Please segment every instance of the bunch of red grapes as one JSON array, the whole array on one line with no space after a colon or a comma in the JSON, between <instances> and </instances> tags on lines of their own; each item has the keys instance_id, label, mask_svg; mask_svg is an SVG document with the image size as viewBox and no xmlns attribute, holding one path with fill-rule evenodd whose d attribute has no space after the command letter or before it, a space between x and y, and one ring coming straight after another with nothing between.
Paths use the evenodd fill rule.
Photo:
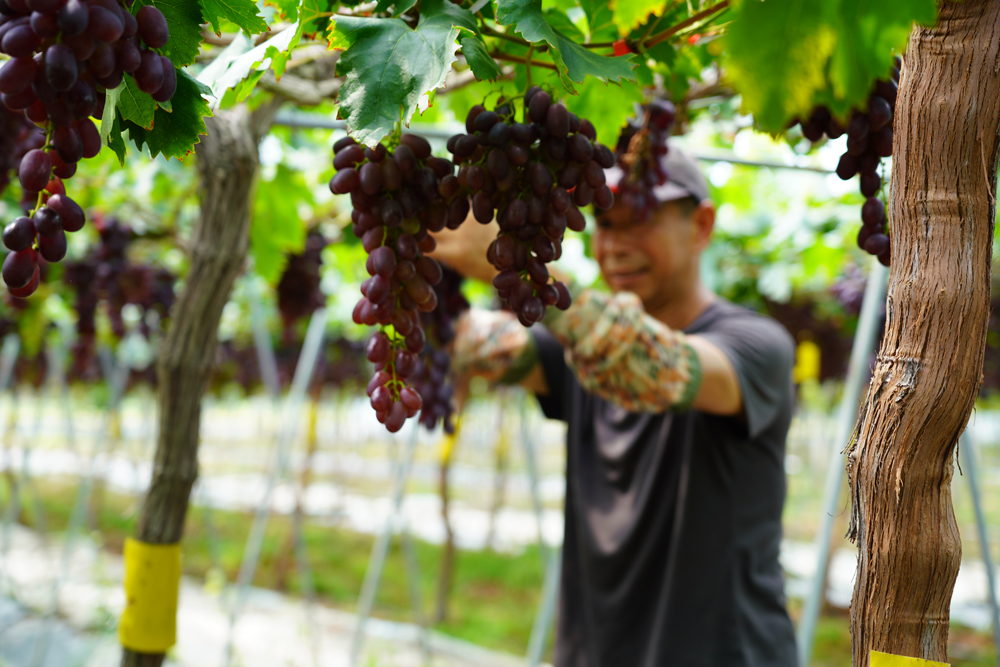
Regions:
<instances>
[{"instance_id":1,"label":"bunch of red grapes","mask_svg":"<svg viewBox=\"0 0 1000 667\"><path fill-rule=\"evenodd\" d=\"M422 398L423 404L419 420L421 425L432 431L440 419L446 433L454 433L451 399L455 390L449 380L450 358L446 350L454 339L454 323L462 313L469 309L469 303L461 291L462 275L445 267L442 280L434 287L439 306L429 313L421 313L420 318L427 339L423 350L419 356L417 367L411 379L413 387Z\"/></svg>"},{"instance_id":2,"label":"bunch of red grapes","mask_svg":"<svg viewBox=\"0 0 1000 667\"><path fill-rule=\"evenodd\" d=\"M368 256L366 267L371 277L361 285L362 297L354 310L353 319L358 324L381 325L382 329L371 338L366 349L366 358L376 365L376 372L367 388L377 417L391 433L400 430L407 419L417 414L423 405L421 395L406 383L417 369L419 353L424 349L426 339L418 313L433 311L439 303L433 287L442 280L442 267L427 254L435 248L435 241L428 233L443 230L449 223L460 224L468 212L468 199L456 191L444 192L439 186L443 179L453 174L454 166L450 161L432 156L430 143L417 135L403 134L392 151L381 144L365 149L348 136L334 144L336 173L329 186L335 194L351 194L353 231L361 239Z\"/></svg>"},{"instance_id":3,"label":"bunch of red grapes","mask_svg":"<svg viewBox=\"0 0 1000 667\"><path fill-rule=\"evenodd\" d=\"M176 73L172 61L154 51L165 46L169 37L168 25L160 10L150 5L139 8L135 15L119 0L0 0L0 51L11 57L0 69L0 92L6 109L23 112L28 119L45 129L43 145L26 152L19 163L18 176L26 197L35 201L27 216L16 218L3 231L3 243L10 251L3 263L2 276L12 295L26 297L36 290L39 278L37 255L56 263L66 255L66 233L80 230L86 221L82 209L66 195L62 180L74 176L79 160L96 156L102 147L99 132L90 118L102 117L106 91L122 85L124 73L132 76L137 87L158 102L170 101L176 89Z\"/></svg>"},{"instance_id":4,"label":"bunch of red grapes","mask_svg":"<svg viewBox=\"0 0 1000 667\"><path fill-rule=\"evenodd\" d=\"M501 99L492 111L476 104L466 119L467 134L452 136L447 145L456 162L432 156L430 143L415 135L403 134L396 144L362 147L348 136L334 144L336 174L329 185L335 194L351 194L353 230L369 255L366 266L371 277L362 284L362 297L354 311L355 323L382 326L367 344L366 356L377 368L367 390L377 417L393 433L424 407L423 423L431 428L441 418L449 429L451 388L444 387L448 367L443 349L452 339L451 322L466 306L456 284L442 283L443 269L429 254L436 245L431 233L458 228L471 213L483 225L496 218L500 229L486 256L499 272L494 282L500 296L526 327L542 320L549 305L567 309L571 299L565 284L551 280L546 264L559 258L565 229L582 231L586 222L579 208L592 204L603 209L611 208L614 199L603 170L614 166L614 153L597 142L593 124L577 117L536 86L524 96L522 122L517 122L515 104ZM435 312L443 298L448 301L443 312Z\"/></svg>"},{"instance_id":5,"label":"bunch of red grapes","mask_svg":"<svg viewBox=\"0 0 1000 667\"><path fill-rule=\"evenodd\" d=\"M10 111L4 106L0 104L0 196L5 191L10 182L12 172L17 168L23 155L29 150L41 147L44 143L44 134L40 132L36 126L28 121L22 113Z\"/></svg>"},{"instance_id":6,"label":"bunch of red grapes","mask_svg":"<svg viewBox=\"0 0 1000 667\"><path fill-rule=\"evenodd\" d=\"M584 231L585 219L579 208L593 204L600 209L609 209L615 198L606 183L604 170L615 165L612 151L596 141L596 132L589 120L578 118L539 87L530 88L524 96L523 122L517 122L515 106L501 99L492 111L476 104L466 118L466 134L452 136L447 145L460 169L457 175L441 181L444 190L472 194L472 213L480 224L489 224L495 216L501 230L489 249L486 257L499 272L493 282L502 300L517 314L521 323L527 327L543 319L548 306L566 309L571 304L569 290L559 281L551 282L546 264L559 258L565 230Z\"/></svg>"},{"instance_id":7,"label":"bunch of red grapes","mask_svg":"<svg viewBox=\"0 0 1000 667\"><path fill-rule=\"evenodd\" d=\"M98 216L95 222L99 235L99 244L92 248L84 259L67 263L63 279L77 293L73 306L77 313L77 339L73 348L73 376L86 378L93 363L95 348L97 310L100 304L105 304L113 335L121 339L127 332L122 313L125 306L130 304L140 307L142 314L139 326L139 332L148 337L149 333L147 312L155 311L160 320L166 318L175 299L175 276L165 269L132 263L128 258L127 250L134 238L132 230L114 217L105 219Z\"/></svg>"},{"instance_id":8,"label":"bunch of red grapes","mask_svg":"<svg viewBox=\"0 0 1000 667\"><path fill-rule=\"evenodd\" d=\"M853 111L846 129L832 116L826 107L818 107L802 126L803 135L812 142L820 141L825 135L833 140L847 133L847 149L840 159L836 172L841 179L848 180L859 174L861 194L866 197L861 214L863 225L858 234L858 246L877 258L884 266L889 266L891 259L891 248L887 227L888 222L884 200L878 196L882 188L882 178L879 172L883 158L892 157L893 121L901 63L898 57L889 79L877 81L868 101L867 111Z\"/></svg>"},{"instance_id":9,"label":"bunch of red grapes","mask_svg":"<svg viewBox=\"0 0 1000 667\"><path fill-rule=\"evenodd\" d=\"M656 99L647 104L641 117L630 121L620 136L616 151L616 165L623 173L617 187L622 202L630 207L638 220L646 220L657 204L653 189L666 183L669 177L662 160L668 153L667 143L676 114L674 105L668 100Z\"/></svg>"},{"instance_id":10,"label":"bunch of red grapes","mask_svg":"<svg viewBox=\"0 0 1000 667\"><path fill-rule=\"evenodd\" d=\"M288 262L277 286L277 295L278 307L284 326L284 343L289 345L294 338L294 324L325 305L327 299L320 288L321 281L322 251L329 244L321 233L312 229L307 236L303 253L288 256Z\"/></svg>"}]
</instances>

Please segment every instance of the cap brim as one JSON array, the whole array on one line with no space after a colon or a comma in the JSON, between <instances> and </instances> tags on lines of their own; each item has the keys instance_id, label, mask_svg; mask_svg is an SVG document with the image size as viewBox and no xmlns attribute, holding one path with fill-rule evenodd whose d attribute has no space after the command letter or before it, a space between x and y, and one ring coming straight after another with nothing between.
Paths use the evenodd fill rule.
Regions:
<instances>
[{"instance_id":1,"label":"cap brim","mask_svg":"<svg viewBox=\"0 0 1000 667\"><path fill-rule=\"evenodd\" d=\"M655 199L659 202L667 202L694 196L691 192L684 187L672 181L668 180L666 183L652 188L650 192ZM614 194L618 194L620 190L620 184L625 175L623 170L617 165L613 167L605 170L606 183Z\"/></svg>"}]
</instances>

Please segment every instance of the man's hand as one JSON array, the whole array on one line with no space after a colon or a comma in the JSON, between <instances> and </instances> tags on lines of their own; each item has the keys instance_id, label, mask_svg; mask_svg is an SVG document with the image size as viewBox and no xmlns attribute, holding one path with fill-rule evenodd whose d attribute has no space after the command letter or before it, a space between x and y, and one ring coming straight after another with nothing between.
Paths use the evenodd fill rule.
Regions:
<instances>
[{"instance_id":1,"label":"man's hand","mask_svg":"<svg viewBox=\"0 0 1000 667\"><path fill-rule=\"evenodd\" d=\"M486 260L486 254L490 244L496 237L499 230L496 221L483 226L470 215L457 231L446 229L434 234L437 245L431 256L467 277L474 278L491 284L498 271Z\"/></svg>"}]
</instances>

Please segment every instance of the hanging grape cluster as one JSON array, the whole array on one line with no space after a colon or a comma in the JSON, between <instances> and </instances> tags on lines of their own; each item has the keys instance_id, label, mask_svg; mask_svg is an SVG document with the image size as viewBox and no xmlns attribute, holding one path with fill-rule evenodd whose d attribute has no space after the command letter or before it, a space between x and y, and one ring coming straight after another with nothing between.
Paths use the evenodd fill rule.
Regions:
<instances>
[{"instance_id":1,"label":"hanging grape cluster","mask_svg":"<svg viewBox=\"0 0 1000 667\"><path fill-rule=\"evenodd\" d=\"M466 134L452 136L447 145L460 169L456 177L441 186L470 194L473 216L484 225L496 218L500 229L486 256L499 273L493 281L501 299L516 313L525 327L542 320L548 307L569 308L570 294L563 282L551 281L546 264L560 258L564 230L584 231L585 219L579 208L593 204L599 209L609 209L615 201L603 171L615 165L612 151L596 141L596 132L589 120L578 118L539 87L531 87L524 96L523 122L517 122L515 105L500 99L493 111L476 104L466 118Z\"/></svg>"},{"instance_id":2,"label":"hanging grape cluster","mask_svg":"<svg viewBox=\"0 0 1000 667\"><path fill-rule=\"evenodd\" d=\"M73 376L86 377L91 371L95 350L98 307L104 304L114 337L123 338L127 333L122 310L129 304L139 307L142 316L138 326L139 333L149 339L152 327L167 317L175 299L175 276L165 269L134 263L128 259L128 247L134 239L133 231L114 217L105 218L97 216L94 223L99 233L99 243L80 261L67 262L63 280L75 291L74 309L77 313L77 338L73 348Z\"/></svg>"},{"instance_id":3,"label":"hanging grape cluster","mask_svg":"<svg viewBox=\"0 0 1000 667\"><path fill-rule=\"evenodd\" d=\"M611 208L614 198L603 173L616 162L611 150L597 142L593 123L578 118L536 86L523 96L522 122L517 121L514 101L499 100L493 110L477 104L466 118L467 133L451 137L446 144L455 162L433 156L428 141L407 133L383 146L363 147L348 136L336 142L331 192L351 195L353 231L368 254L366 267L370 276L362 285L362 296L353 313L355 323L382 327L369 341L365 355L377 368L367 390L378 419L393 433L425 407L424 425L432 426L441 418L448 429L450 389L444 386L447 370L442 349L452 339L451 322L465 306L456 285L442 284L443 268L428 255L436 245L431 233L459 227L471 213L483 225L496 218L500 229L486 256L499 272L494 282L500 296L526 327L543 319L547 307L569 308L571 295L565 285L551 279L546 264L559 258L565 229L582 231L586 223L580 208L592 204L603 209ZM449 302L441 312L435 312L443 298Z\"/></svg>"},{"instance_id":4,"label":"hanging grape cluster","mask_svg":"<svg viewBox=\"0 0 1000 667\"><path fill-rule=\"evenodd\" d=\"M286 346L294 339L294 326L297 321L308 316L326 304L326 297L320 289L321 279L322 251L329 243L318 230L310 230L307 235L305 246L302 253L288 256L288 262L277 286L277 304L284 326L283 336Z\"/></svg>"},{"instance_id":5,"label":"hanging grape cluster","mask_svg":"<svg viewBox=\"0 0 1000 667\"><path fill-rule=\"evenodd\" d=\"M82 229L85 221L82 209L66 195L62 180L74 176L79 160L96 156L102 147L99 132L90 118L102 118L106 90L117 88L128 73L139 89L163 104L172 98L176 89L176 72L170 60L154 51L165 46L169 37L167 22L159 9L149 5L141 7L134 16L120 0L0 0L0 52L12 57L0 69L0 91L5 108L23 112L28 119L45 129L44 144L24 153L17 172L26 197L35 201L27 216L16 218L3 232L3 243L10 251L3 263L2 276L11 293L22 298L34 292L39 280L38 255L52 263L66 256L66 233Z\"/></svg>"},{"instance_id":6,"label":"hanging grape cluster","mask_svg":"<svg viewBox=\"0 0 1000 667\"><path fill-rule=\"evenodd\" d=\"M461 292L462 275L445 267L441 282L434 287L439 305L432 312L420 314L421 323L426 335L425 349L419 354L417 367L411 379L413 387L422 398L423 406L420 415L420 424L432 431L440 419L445 432L453 433L451 400L454 389L449 380L450 358L446 350L455 337L454 324L461 314L469 308L469 303Z\"/></svg>"},{"instance_id":7,"label":"hanging grape cluster","mask_svg":"<svg viewBox=\"0 0 1000 667\"><path fill-rule=\"evenodd\" d=\"M669 100L655 99L645 106L643 115L637 119L631 119L621 135L615 153L617 167L622 170L623 177L617 185L618 194L624 204L630 207L638 221L646 220L658 204L653 189L666 183L669 177L662 160L668 153L667 143L675 117L675 107Z\"/></svg>"},{"instance_id":8,"label":"hanging grape cluster","mask_svg":"<svg viewBox=\"0 0 1000 667\"><path fill-rule=\"evenodd\" d=\"M893 121L901 63L898 57L889 79L877 81L868 101L867 111L853 111L846 129L834 118L826 107L817 107L802 127L803 136L813 142L821 140L825 135L833 140L847 133L847 149L840 159L835 173L842 179L848 180L859 174L861 194L866 198L861 211L862 225L857 238L858 246L878 259L885 267L890 264L891 252L887 226L888 222L884 198L880 196L883 184L879 171L883 158L892 157Z\"/></svg>"},{"instance_id":9,"label":"hanging grape cluster","mask_svg":"<svg viewBox=\"0 0 1000 667\"><path fill-rule=\"evenodd\" d=\"M353 318L356 323L383 327L369 341L365 355L376 367L376 372L367 388L377 418L392 432L399 431L406 419L417 414L423 405L421 395L406 383L417 370L418 354L424 349L426 338L418 313L433 311L439 303L433 287L442 280L442 267L426 254L434 249L435 241L427 232L443 230L451 222L459 225L468 213L468 199L454 191L442 191L440 184L455 172L452 162L431 155L431 146L424 138L405 133L391 149L379 143L373 148L363 148L348 136L334 144L336 173L329 185L334 194L351 194L353 229L368 254L366 267L370 276L362 285L362 298L354 309Z\"/></svg>"}]
</instances>

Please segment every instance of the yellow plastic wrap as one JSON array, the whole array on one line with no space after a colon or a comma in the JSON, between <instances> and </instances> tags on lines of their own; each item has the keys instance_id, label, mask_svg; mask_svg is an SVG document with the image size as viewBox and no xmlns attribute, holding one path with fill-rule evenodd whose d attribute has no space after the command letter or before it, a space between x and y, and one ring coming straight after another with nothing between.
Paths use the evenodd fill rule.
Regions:
<instances>
[{"instance_id":1,"label":"yellow plastic wrap","mask_svg":"<svg viewBox=\"0 0 1000 667\"><path fill-rule=\"evenodd\" d=\"M137 652L158 654L163 653L176 643L176 619L181 568L180 561L180 544L150 544L129 538L125 541L124 550L126 606L119 623L119 640L124 647Z\"/></svg>"},{"instance_id":2,"label":"yellow plastic wrap","mask_svg":"<svg viewBox=\"0 0 1000 667\"><path fill-rule=\"evenodd\" d=\"M944 663L916 658L893 655L876 651L871 651L870 656L870 667L950 667L949 663Z\"/></svg>"}]
</instances>

